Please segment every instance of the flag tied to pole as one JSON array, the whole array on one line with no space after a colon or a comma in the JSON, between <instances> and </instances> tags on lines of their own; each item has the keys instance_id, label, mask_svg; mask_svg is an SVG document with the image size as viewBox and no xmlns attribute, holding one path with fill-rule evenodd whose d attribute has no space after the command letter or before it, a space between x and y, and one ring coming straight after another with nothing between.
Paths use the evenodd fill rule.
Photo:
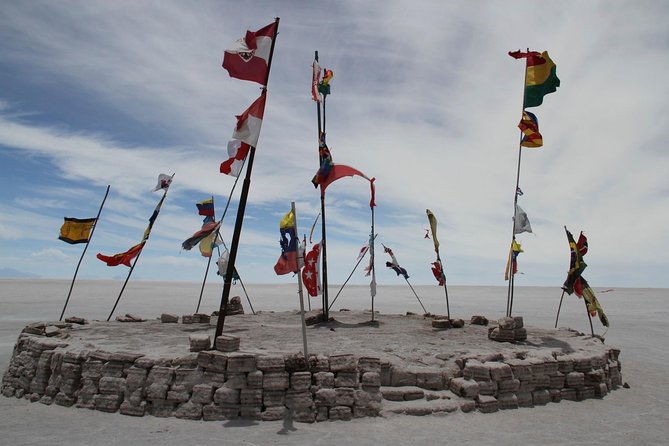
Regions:
<instances>
[{"instance_id":1,"label":"flag tied to pole","mask_svg":"<svg viewBox=\"0 0 669 446\"><path fill-rule=\"evenodd\" d=\"M524 108L540 106L545 95L556 91L560 85L560 81L556 74L556 66L549 56L547 52L540 53L535 51L527 52L516 51L507 53L516 59L526 58L526 74L524 94Z\"/></svg>"},{"instance_id":2,"label":"flag tied to pole","mask_svg":"<svg viewBox=\"0 0 669 446\"><path fill-rule=\"evenodd\" d=\"M397 276L402 275L405 279L409 278L407 271L402 267L399 264L392 250L384 245L382 244L384 248L384 252L390 255L391 261L386 261L386 266L396 272Z\"/></svg>"},{"instance_id":3,"label":"flag tied to pole","mask_svg":"<svg viewBox=\"0 0 669 446\"><path fill-rule=\"evenodd\" d=\"M196 206L198 210L198 214L206 217L210 217L213 220L215 216L215 211L213 198L210 198L197 203L196 202Z\"/></svg>"},{"instance_id":4,"label":"flag tied to pole","mask_svg":"<svg viewBox=\"0 0 669 446\"><path fill-rule=\"evenodd\" d=\"M91 232L96 223L96 218L81 219L64 217L64 222L60 230L59 239L67 243L72 244L86 243L89 241Z\"/></svg>"},{"instance_id":5,"label":"flag tied to pole","mask_svg":"<svg viewBox=\"0 0 669 446\"><path fill-rule=\"evenodd\" d=\"M533 148L537 148L543 146L543 141L542 136L539 131L538 120L536 116L532 113L527 111L523 111L523 115L521 120L518 125L519 128L523 134L520 144L522 147Z\"/></svg>"},{"instance_id":6,"label":"flag tied to pole","mask_svg":"<svg viewBox=\"0 0 669 446\"><path fill-rule=\"evenodd\" d=\"M320 275L320 270L319 266L320 262L321 242L315 244L310 252L305 257L305 264L301 274L303 282L307 291L310 296L316 296L322 294Z\"/></svg>"},{"instance_id":7,"label":"flag tied to pole","mask_svg":"<svg viewBox=\"0 0 669 446\"><path fill-rule=\"evenodd\" d=\"M317 60L314 59L312 66L312 80L311 91L312 99L316 102L321 102L321 98L319 94L319 89L318 91L321 68Z\"/></svg>"},{"instance_id":8,"label":"flag tied to pole","mask_svg":"<svg viewBox=\"0 0 669 446\"><path fill-rule=\"evenodd\" d=\"M532 233L532 229L529 220L525 211L516 204L515 206L516 210L514 217L514 235L519 234L523 232L527 232Z\"/></svg>"},{"instance_id":9,"label":"flag tied to pole","mask_svg":"<svg viewBox=\"0 0 669 446\"><path fill-rule=\"evenodd\" d=\"M296 224L295 215L291 209L280 221L280 244L282 252L274 267L275 273L278 275L288 274L292 272L298 272L298 241L296 233Z\"/></svg>"},{"instance_id":10,"label":"flag tied to pole","mask_svg":"<svg viewBox=\"0 0 669 446\"><path fill-rule=\"evenodd\" d=\"M440 261L436 261L431 264L432 265L431 269L434 276L437 281L439 286L444 286L445 282L445 276L442 269Z\"/></svg>"},{"instance_id":11,"label":"flag tied to pole","mask_svg":"<svg viewBox=\"0 0 669 446\"><path fill-rule=\"evenodd\" d=\"M508 257L507 262L505 273L505 280L509 280L510 276L516 274L518 269L517 266L517 258L520 253L524 252L521 247L520 243L513 239L511 245Z\"/></svg>"},{"instance_id":12,"label":"flag tied to pole","mask_svg":"<svg viewBox=\"0 0 669 446\"><path fill-rule=\"evenodd\" d=\"M277 23L274 22L254 32L249 30L244 37L240 38L229 48L225 50L222 66L228 71L230 77L234 78L256 82L264 86L268 76L270 51L271 53L272 42L276 35Z\"/></svg>"},{"instance_id":13,"label":"flag tied to pole","mask_svg":"<svg viewBox=\"0 0 669 446\"><path fill-rule=\"evenodd\" d=\"M256 147L261 129L265 106L266 98L264 91L259 98L255 101L240 115L236 116L237 122L232 135L233 139L228 142L227 149L229 158L220 165L220 172L231 176L238 177L244 162L251 146Z\"/></svg>"},{"instance_id":14,"label":"flag tied to pole","mask_svg":"<svg viewBox=\"0 0 669 446\"><path fill-rule=\"evenodd\" d=\"M426 212L432 234L432 237L434 245L435 252L438 253L440 244L437 238L437 220L433 213L428 209L426 209ZM430 238L429 237L426 233L426 238Z\"/></svg>"}]
</instances>

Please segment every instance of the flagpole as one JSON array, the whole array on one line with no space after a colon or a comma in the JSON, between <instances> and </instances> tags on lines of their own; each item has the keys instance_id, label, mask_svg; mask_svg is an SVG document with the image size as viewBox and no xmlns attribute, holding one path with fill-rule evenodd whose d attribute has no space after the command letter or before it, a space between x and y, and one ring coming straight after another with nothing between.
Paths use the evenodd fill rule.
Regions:
<instances>
[{"instance_id":1,"label":"flagpole","mask_svg":"<svg viewBox=\"0 0 669 446\"><path fill-rule=\"evenodd\" d=\"M60 315L59 321L62 321L66 308L68 304L79 269L83 259L91 240L95 230L100 215L104 205L110 189L110 185L108 185L103 199L96 217L95 222L93 226L76 268L74 274L71 284L64 306Z\"/></svg>"},{"instance_id":2,"label":"flagpole","mask_svg":"<svg viewBox=\"0 0 669 446\"><path fill-rule=\"evenodd\" d=\"M424 314L426 314L428 313L419 297L418 296L414 289L405 276L405 280L412 291L419 302L422 308L423 308Z\"/></svg>"},{"instance_id":3,"label":"flagpole","mask_svg":"<svg viewBox=\"0 0 669 446\"><path fill-rule=\"evenodd\" d=\"M326 229L325 206L325 195L321 185L321 212L322 244L321 248L322 256L322 312L324 321L329 320L328 288L327 265ZM318 136L319 148L321 141L321 136L323 140L323 144L325 144L325 103L324 103L326 95L323 93L323 126L321 126L321 104L317 101ZM318 63L318 51L315 51L315 59Z\"/></svg>"},{"instance_id":4,"label":"flagpole","mask_svg":"<svg viewBox=\"0 0 669 446\"><path fill-rule=\"evenodd\" d=\"M446 278L442 261L440 257L439 251L437 249L437 260L439 263L441 270L441 272L444 283L445 296L447 308L447 316L449 320L450 318L450 311L448 294L447 289Z\"/></svg>"},{"instance_id":5,"label":"flagpole","mask_svg":"<svg viewBox=\"0 0 669 446\"><path fill-rule=\"evenodd\" d=\"M111 318L120 300L126 286L131 276L137 262L141 254L150 234L151 230L155 221L151 222L151 220L149 226L147 229L148 232L145 237L142 241L142 249L140 250L135 258L122 287L115 303L107 319L108 322ZM165 199L170 186L168 185L164 192L163 196L160 201L158 209L160 210ZM172 174L170 181L170 185L173 178L175 174Z\"/></svg>"},{"instance_id":6,"label":"flagpole","mask_svg":"<svg viewBox=\"0 0 669 446\"><path fill-rule=\"evenodd\" d=\"M358 260L356 264L353 269L344 283L340 288L337 294L333 300L329 307L329 309L331 309L341 292L348 282L356 270L359 265L360 264L371 247L369 247Z\"/></svg>"},{"instance_id":7,"label":"flagpole","mask_svg":"<svg viewBox=\"0 0 669 446\"><path fill-rule=\"evenodd\" d=\"M303 341L304 354L305 360L308 366L309 361L306 332L305 312L304 308L303 287L299 263L300 261L298 256L297 265L297 269L296 273L298 282L298 291L300 303L301 325ZM291 211L294 217L294 223L295 235L297 238L297 219L295 205L294 200L291 204ZM299 247L298 249L298 255L299 253ZM298 243L299 246L299 240Z\"/></svg>"},{"instance_id":8,"label":"flagpole","mask_svg":"<svg viewBox=\"0 0 669 446\"><path fill-rule=\"evenodd\" d=\"M563 288L562 292L559 305L556 316L555 324L555 328L557 328L560 311L563 300L564 294L565 294L565 290Z\"/></svg>"},{"instance_id":9,"label":"flagpole","mask_svg":"<svg viewBox=\"0 0 669 446\"><path fill-rule=\"evenodd\" d=\"M522 143L523 134L521 130L520 134L518 156L516 182L516 186L514 190L514 208L513 219L512 244L515 239L515 230L517 205L520 174L521 169ZM514 287L515 285L512 262L511 261L509 266L510 270L507 299L507 317L511 317L512 311L514 292ZM525 90L528 67L528 60L526 60L525 75L523 78L523 101L522 105L521 116L525 109ZM529 53L529 48L526 49Z\"/></svg>"},{"instance_id":10,"label":"flagpole","mask_svg":"<svg viewBox=\"0 0 669 446\"><path fill-rule=\"evenodd\" d=\"M232 280L235 269L235 264L247 200L250 187L252 169L256 149L255 146L250 146L248 157L248 163L239 203L236 220L231 243L230 257L229 257L221 300L219 308L219 314L214 339L218 338L222 333L224 326ZM275 33L271 43L270 52L268 60L267 73L263 88L263 94L266 94L269 77L273 55L279 24L279 17L275 18Z\"/></svg>"},{"instance_id":11,"label":"flagpole","mask_svg":"<svg viewBox=\"0 0 669 446\"><path fill-rule=\"evenodd\" d=\"M375 229L375 212L374 207L376 206L374 197L375 191L373 183L375 178L370 179L370 190L372 193L372 199L370 200L371 218L371 241L369 249L370 255L370 261L371 267L370 272L372 277L372 281L370 284L371 306L372 317L370 321L374 322L374 300L376 293L375 261L375 240L376 236Z\"/></svg>"},{"instance_id":12,"label":"flagpole","mask_svg":"<svg viewBox=\"0 0 669 446\"><path fill-rule=\"evenodd\" d=\"M592 320L592 316L591 318L590 312L588 308L588 303L584 295L582 298L583 299L586 310L586 314L587 314L591 330L591 334L593 338L594 336L594 330Z\"/></svg>"},{"instance_id":13,"label":"flagpole","mask_svg":"<svg viewBox=\"0 0 669 446\"><path fill-rule=\"evenodd\" d=\"M196 313L198 313L200 307L204 289L211 262L211 259L213 255L213 251L208 259L207 265L206 267L202 284L199 297L197 306L195 314ZM216 240L217 239L219 230L217 229L216 233L214 237L214 244ZM212 207L214 204L214 198L212 194L211 198L212 202ZM215 215L214 217L214 222L215 220ZM220 225L219 228L220 230Z\"/></svg>"}]
</instances>

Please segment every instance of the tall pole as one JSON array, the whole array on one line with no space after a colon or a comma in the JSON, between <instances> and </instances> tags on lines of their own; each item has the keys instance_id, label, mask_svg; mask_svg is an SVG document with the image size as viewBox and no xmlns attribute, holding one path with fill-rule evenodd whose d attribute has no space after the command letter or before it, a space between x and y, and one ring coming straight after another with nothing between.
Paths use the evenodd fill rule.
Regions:
<instances>
[{"instance_id":1,"label":"tall pole","mask_svg":"<svg viewBox=\"0 0 669 446\"><path fill-rule=\"evenodd\" d=\"M369 247L370 255L370 262L371 266L370 273L372 277L372 280L370 284L371 304L371 309L372 315L371 319L374 323L375 312L374 314L374 300L376 293L376 287L375 264L375 240L376 236L375 232L375 224L374 226L375 219L374 206L370 206L371 208L371 234L370 249Z\"/></svg>"},{"instance_id":2,"label":"tall pole","mask_svg":"<svg viewBox=\"0 0 669 446\"><path fill-rule=\"evenodd\" d=\"M515 240L516 228L515 226L516 222L516 218L518 195L519 184L521 164L522 148L521 142L522 143L523 134L521 130L519 144L516 181L516 185L514 191L514 206L513 219L512 242ZM510 268L509 275L509 280L507 298L507 317L511 317L512 311L514 292L514 278L512 262L508 263ZM526 59L525 73L523 80L523 101L522 105L521 116L525 109L525 93L528 66L528 62ZM529 53L529 48L526 49Z\"/></svg>"},{"instance_id":3,"label":"tall pole","mask_svg":"<svg viewBox=\"0 0 669 446\"><path fill-rule=\"evenodd\" d=\"M586 309L586 313L588 317L589 323L591 330L591 334L593 338L594 336L594 330L592 320L592 316L591 318L590 312L588 308L588 303L584 296L583 298L584 304Z\"/></svg>"},{"instance_id":4,"label":"tall pole","mask_svg":"<svg viewBox=\"0 0 669 446\"><path fill-rule=\"evenodd\" d=\"M560 311L563 300L564 294L565 294L565 290L563 288L560 300L559 305L556 316L555 324L555 328L557 328Z\"/></svg>"},{"instance_id":5,"label":"tall pole","mask_svg":"<svg viewBox=\"0 0 669 446\"><path fill-rule=\"evenodd\" d=\"M211 262L211 259L213 255L213 251L208 258L207 265L205 271L201 288L197 306L195 313L198 313L199 311L204 289L206 282ZM215 243L220 229L220 225L214 237L214 245ZM212 202L212 207L214 204L214 198L212 194L211 198ZM215 215L214 217L213 216L215 222Z\"/></svg>"},{"instance_id":6,"label":"tall pole","mask_svg":"<svg viewBox=\"0 0 669 446\"><path fill-rule=\"evenodd\" d=\"M325 195L321 185L321 214L322 244L321 248L322 256L322 312L325 321L329 320L328 288L327 265L327 254L326 231L325 204ZM326 95L323 95L323 125L321 125L321 105L319 101L316 102L317 109L318 131L318 141L320 147L321 139L324 144L325 142L325 110L324 103ZM318 63L318 51L315 51L315 59Z\"/></svg>"},{"instance_id":7,"label":"tall pole","mask_svg":"<svg viewBox=\"0 0 669 446\"><path fill-rule=\"evenodd\" d=\"M300 259L298 258L297 262L297 266L298 270L295 272L297 277L298 283L298 291L300 303L301 317L301 326L303 341L304 355L307 365L309 360L307 344L306 330L305 313L304 307L303 288L301 275L299 272L299 267ZM297 219L295 206L295 202L291 202L291 210L295 220L295 235L297 238ZM298 248L298 256L300 251Z\"/></svg>"},{"instance_id":8,"label":"tall pole","mask_svg":"<svg viewBox=\"0 0 669 446\"><path fill-rule=\"evenodd\" d=\"M228 262L224 284L215 334L214 340L221 335L224 327L225 319L233 276L235 268L235 264L244 216L250 186L253 163L256 149L254 146L250 146L248 157L248 163L239 203L234 231L231 243L230 257ZM274 38L272 40L268 61L267 74L264 84L263 90L263 94L266 94L273 55L280 20L277 16L275 20L276 25Z\"/></svg>"},{"instance_id":9,"label":"tall pole","mask_svg":"<svg viewBox=\"0 0 669 446\"><path fill-rule=\"evenodd\" d=\"M110 189L110 185L108 185L103 199L96 217L95 222L93 226L76 268L74 274L71 284L64 306L60 315L59 321L62 321L67 306L71 295L76 278L79 269L87 249L89 245L97 225L98 220L107 197Z\"/></svg>"},{"instance_id":10,"label":"tall pole","mask_svg":"<svg viewBox=\"0 0 669 446\"><path fill-rule=\"evenodd\" d=\"M447 316L449 320L450 318L450 311L448 294L447 287L446 278L442 261L439 254L439 252L437 249L437 260L439 264L441 271L442 276L444 283L445 297L447 309Z\"/></svg>"},{"instance_id":11,"label":"tall pole","mask_svg":"<svg viewBox=\"0 0 669 446\"><path fill-rule=\"evenodd\" d=\"M142 241L142 249L140 250L135 258L126 278L120 292L114 305L107 319L108 322L111 318L120 300L126 286L131 276L137 262L140 256L147 241L154 223L155 223L155 220L149 222L150 223L145 233L144 237ZM159 212L165 199L170 186L168 186L165 190L157 208ZM169 181L171 185L171 180L174 176L174 173ZM157 220L157 214L156 217Z\"/></svg>"}]
</instances>

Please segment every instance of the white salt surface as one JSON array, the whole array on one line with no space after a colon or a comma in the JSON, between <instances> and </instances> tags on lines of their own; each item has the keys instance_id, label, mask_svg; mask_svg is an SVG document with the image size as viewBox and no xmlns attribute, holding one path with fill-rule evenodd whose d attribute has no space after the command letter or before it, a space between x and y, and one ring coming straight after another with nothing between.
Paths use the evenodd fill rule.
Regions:
<instances>
[{"instance_id":1,"label":"white salt surface","mask_svg":"<svg viewBox=\"0 0 669 446\"><path fill-rule=\"evenodd\" d=\"M540 407L501 411L491 414L457 412L446 416L395 416L308 424L296 423L286 430L282 422L233 421L221 422L192 421L148 416L138 418L71 407L47 406L22 399L0 397L0 445L123 445L127 444L196 445L403 445L459 443L482 445L539 444L564 445L616 445L620 444L663 445L668 443L669 404L665 394L669 388L669 347L667 341L669 306L669 291L664 289L617 289L604 293L596 289L612 325L606 336L606 344L620 348L623 380L631 389L618 388L603 399L591 399L580 402L565 401ZM15 341L22 328L30 322L58 319L69 287L69 281L2 279L0 288L0 374L7 369ZM114 315L131 313L154 319L163 312L189 314L195 312L200 288L198 283L164 283L136 281L129 283ZM506 287L449 287L450 316L467 319L475 313L494 319L503 316L506 306ZM66 315L106 320L123 283L114 281L79 281L75 286ZM560 292L560 288L516 287L513 314L523 316L526 326L553 328ZM299 308L296 286L291 283L286 285L246 285L254 310L271 311L295 310ZM422 313L422 309L409 287L397 285L379 287L374 308L384 314ZM590 332L583 304L574 297L564 296L559 326ZM369 309L371 304L367 287L347 286L332 308L333 316L340 308ZM429 312L446 314L444 290L435 286L415 286L416 291ZM218 283L206 287L200 311L206 313L218 309L222 286ZM246 313L251 311L242 290L235 285L232 295L241 295ZM604 331L596 318L593 322L597 335ZM340 287L331 287L331 301ZM312 300L313 308L320 307L320 300Z\"/></svg>"}]
</instances>

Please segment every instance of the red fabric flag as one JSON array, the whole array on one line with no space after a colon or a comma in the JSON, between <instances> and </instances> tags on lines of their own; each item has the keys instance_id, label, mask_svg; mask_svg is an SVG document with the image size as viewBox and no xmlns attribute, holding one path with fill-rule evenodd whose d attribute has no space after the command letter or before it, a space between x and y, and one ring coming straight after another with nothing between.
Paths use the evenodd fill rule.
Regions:
<instances>
[{"instance_id":1,"label":"red fabric flag","mask_svg":"<svg viewBox=\"0 0 669 446\"><path fill-rule=\"evenodd\" d=\"M139 243L123 253L116 254L112 256L106 256L100 253L98 253L96 257L107 264L107 266L117 266L121 264L126 266L131 267L131 262L141 251L145 243Z\"/></svg>"},{"instance_id":2,"label":"red fabric flag","mask_svg":"<svg viewBox=\"0 0 669 446\"><path fill-rule=\"evenodd\" d=\"M305 256L305 264L302 273L302 279L307 291L310 296L316 296L322 293L321 290L320 281L319 260L321 243L319 242L313 246L312 250Z\"/></svg>"},{"instance_id":3,"label":"red fabric flag","mask_svg":"<svg viewBox=\"0 0 669 446\"><path fill-rule=\"evenodd\" d=\"M272 42L276 35L277 23L274 22L254 32L248 30L245 36L237 40L229 49L225 50L223 62L222 66L227 70L230 76L234 78L256 82L265 86L268 74L269 60Z\"/></svg>"},{"instance_id":4,"label":"red fabric flag","mask_svg":"<svg viewBox=\"0 0 669 446\"><path fill-rule=\"evenodd\" d=\"M249 145L237 139L229 140L227 147L229 158L220 165L220 173L226 174L234 177L238 177L241 171L245 159L250 149Z\"/></svg>"},{"instance_id":5,"label":"red fabric flag","mask_svg":"<svg viewBox=\"0 0 669 446\"><path fill-rule=\"evenodd\" d=\"M368 177L358 170L349 166L338 164L333 166L326 178L320 182L321 189L321 193L324 194L326 189L330 184L339 179L348 176L353 176L357 175L371 181Z\"/></svg>"},{"instance_id":6,"label":"red fabric flag","mask_svg":"<svg viewBox=\"0 0 669 446\"><path fill-rule=\"evenodd\" d=\"M232 138L239 140L256 148L260 132L264 114L266 94L263 92L260 97L256 100L240 115L236 116L237 122Z\"/></svg>"}]
</instances>

